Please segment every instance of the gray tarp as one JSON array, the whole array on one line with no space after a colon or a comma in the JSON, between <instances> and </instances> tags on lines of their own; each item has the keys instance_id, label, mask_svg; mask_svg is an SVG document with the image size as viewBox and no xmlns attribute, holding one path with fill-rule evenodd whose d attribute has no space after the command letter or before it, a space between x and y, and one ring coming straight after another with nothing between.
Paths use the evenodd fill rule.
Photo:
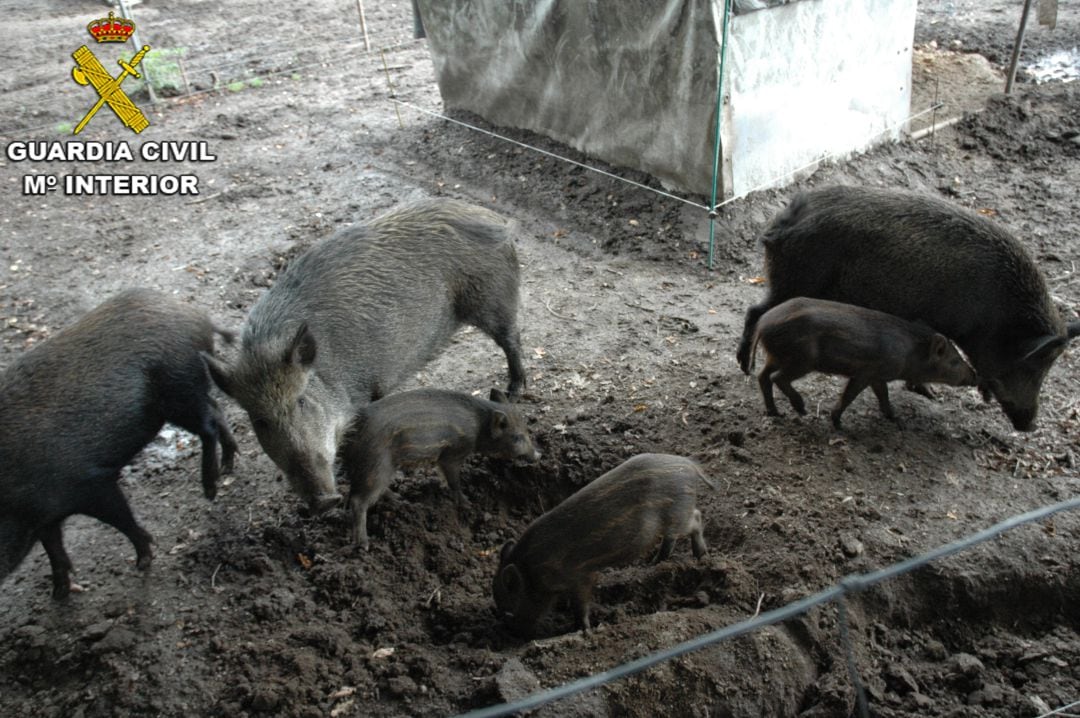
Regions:
<instances>
[{"instance_id":1,"label":"gray tarp","mask_svg":"<svg viewBox=\"0 0 1080 718\"><path fill-rule=\"evenodd\" d=\"M615 165L645 171L668 187L708 197L712 192L717 81L721 52L723 0L417 0L428 37L445 108L470 111L497 125L533 130ZM785 183L825 157L840 157L898 135L910 111L911 56L916 0L737 0L730 21L721 113L719 198Z\"/></svg>"},{"instance_id":2,"label":"gray tarp","mask_svg":"<svg viewBox=\"0 0 1080 718\"><path fill-rule=\"evenodd\" d=\"M627 0L600 2L593 0L418 0L445 108L475 112L493 124L534 130L614 164L644 170L668 185L709 195L712 185L713 141L720 23L713 0Z\"/></svg>"}]
</instances>

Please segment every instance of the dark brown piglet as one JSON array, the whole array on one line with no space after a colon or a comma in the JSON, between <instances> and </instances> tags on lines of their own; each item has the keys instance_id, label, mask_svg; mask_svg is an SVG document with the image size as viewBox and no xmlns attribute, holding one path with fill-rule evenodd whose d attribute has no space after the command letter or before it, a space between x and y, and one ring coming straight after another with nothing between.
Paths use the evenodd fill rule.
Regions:
<instances>
[{"instance_id":1,"label":"dark brown piglet","mask_svg":"<svg viewBox=\"0 0 1080 718\"><path fill-rule=\"evenodd\" d=\"M804 400L790 383L813 371L846 376L850 379L831 414L833 425L840 429L842 411L868 386L872 388L886 417L897 421L888 396L887 382L900 379L921 387L924 383L941 383L953 385L975 385L976 374L948 339L927 326L863 307L817 299L795 298L770 309L758 321L753 348L761 344L767 361L758 378L768 415L779 415L773 397L773 385L779 386L799 414L806 414Z\"/></svg>"},{"instance_id":2,"label":"dark brown piglet","mask_svg":"<svg viewBox=\"0 0 1080 718\"><path fill-rule=\"evenodd\" d=\"M206 498L215 498L219 471L230 472L237 446L215 401L209 396L210 380L203 357L213 352L215 332L232 339L198 309L155 291L137 289L124 292L104 302L69 327L19 357L0 376L0 546L0 580L16 568L37 540L42 542L51 564L54 597L61 598L70 593L72 565L62 543L62 522L72 514L90 515L124 533L136 548L138 568L147 568L152 560L151 536L137 523L117 482L121 470L169 422L199 436L202 443L202 484ZM220 468L217 459L217 443L223 447Z\"/></svg>"},{"instance_id":3,"label":"dark brown piglet","mask_svg":"<svg viewBox=\"0 0 1080 718\"><path fill-rule=\"evenodd\" d=\"M350 506L353 514L352 541L366 549L370 546L366 525L367 511L387 490L397 470L435 464L444 476L459 506L465 501L459 479L462 465L470 454L477 452L496 458L526 462L534 462L538 457L527 431L524 418L503 392L493 389L488 400L446 390L420 389L390 395L368 405L361 410L343 448L343 462L350 485Z\"/></svg>"},{"instance_id":4,"label":"dark brown piglet","mask_svg":"<svg viewBox=\"0 0 1080 718\"><path fill-rule=\"evenodd\" d=\"M517 632L530 635L539 619L546 614L560 594L571 596L582 631L590 630L589 603L599 570L633 563L655 553L657 561L670 557L676 538L689 535L694 555L699 558L706 552L701 512L695 508L695 489L699 480L715 488L694 460L674 455L639 454L598 478L531 523L518 540L504 544L493 584L494 601L499 612Z\"/></svg>"}]
</instances>

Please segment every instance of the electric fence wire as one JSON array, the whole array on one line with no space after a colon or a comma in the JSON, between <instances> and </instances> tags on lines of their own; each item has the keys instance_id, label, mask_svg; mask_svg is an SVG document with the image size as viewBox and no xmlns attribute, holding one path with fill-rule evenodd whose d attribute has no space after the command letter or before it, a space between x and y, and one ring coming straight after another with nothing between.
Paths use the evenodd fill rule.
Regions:
<instances>
[{"instance_id":1,"label":"electric fence wire","mask_svg":"<svg viewBox=\"0 0 1080 718\"><path fill-rule=\"evenodd\" d=\"M1080 700L1074 702L1046 713L1041 714L1036 718L1049 718L1052 716L1068 716L1073 714L1067 714L1064 712L1076 707L1080 707Z\"/></svg>"}]
</instances>

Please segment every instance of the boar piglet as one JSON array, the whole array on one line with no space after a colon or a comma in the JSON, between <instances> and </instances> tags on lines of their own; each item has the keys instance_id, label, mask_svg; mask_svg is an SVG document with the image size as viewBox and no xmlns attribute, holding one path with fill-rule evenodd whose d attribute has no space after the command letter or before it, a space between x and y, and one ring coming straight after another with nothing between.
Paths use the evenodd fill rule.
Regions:
<instances>
[{"instance_id":1,"label":"boar piglet","mask_svg":"<svg viewBox=\"0 0 1080 718\"><path fill-rule=\"evenodd\" d=\"M445 478L459 507L466 501L460 485L460 472L466 458L475 451L494 458L530 463L538 459L521 414L502 391L493 389L488 400L455 392L433 389L420 389L389 395L362 408L342 448L342 463L350 484L350 506L352 513L352 541L366 549L370 546L366 525L367 511L387 490L397 469L436 465Z\"/></svg>"},{"instance_id":2,"label":"boar piglet","mask_svg":"<svg viewBox=\"0 0 1080 718\"><path fill-rule=\"evenodd\" d=\"M209 361L213 381L247 411L260 445L286 475L293 490L317 513L341 502L334 480L334 462L346 432L361 406L385 396L441 352L464 323L481 329L504 350L509 366L509 395L515 401L525 385L518 326L519 268L510 221L494 212L458 201L441 199L410 203L362 225L347 228L323 240L295 259L254 305L243 327L239 354L232 363Z\"/></svg>"},{"instance_id":3,"label":"boar piglet","mask_svg":"<svg viewBox=\"0 0 1080 718\"><path fill-rule=\"evenodd\" d=\"M698 480L713 485L693 460L679 456L641 453L598 478L531 523L516 542L510 541L502 547L499 567L493 582L494 602L499 613L516 632L531 636L538 621L547 613L559 595L570 595L582 631L590 630L589 603L599 570L634 563L654 553L657 561L670 557L676 538L689 535L695 557L701 558L706 550L701 512L695 508L695 491Z\"/></svg>"},{"instance_id":4,"label":"boar piglet","mask_svg":"<svg viewBox=\"0 0 1080 718\"><path fill-rule=\"evenodd\" d=\"M202 311L157 292L137 289L123 292L90 311L75 323L22 355L0 375L0 511L0 580L14 570L37 540L42 542L51 564L54 597L63 598L75 587L70 578L72 565L62 543L62 522L72 514L87 514L120 530L135 546L138 567L145 570L152 560L151 536L137 523L117 482L120 472L168 421L200 437L202 445L202 485L206 498L215 498L219 473L217 445L222 447L220 471L231 472L236 444L216 403L209 395L210 381L203 357L213 352L215 332L230 340L232 335L216 327Z\"/></svg>"},{"instance_id":5,"label":"boar piglet","mask_svg":"<svg viewBox=\"0 0 1080 718\"><path fill-rule=\"evenodd\" d=\"M956 343L972 362L984 396L995 396L1016 430L1032 430L1038 409L1038 394L1047 373L1070 339L1080 335L1080 321L1065 322L1051 300L1044 278L1025 247L1000 223L935 197L886 189L834 186L799 194L773 220L762 236L769 292L764 301L748 309L737 354L742 371L749 373L751 343L757 321L766 311L793 297L802 296L854 304L927 324Z\"/></svg>"},{"instance_id":6,"label":"boar piglet","mask_svg":"<svg viewBox=\"0 0 1080 718\"><path fill-rule=\"evenodd\" d=\"M779 415L773 397L773 384L780 388L800 415L806 413L804 400L790 383L813 371L846 376L850 379L830 415L834 426L840 428L842 411L867 387L871 387L878 399L883 414L893 421L897 419L889 401L887 382L900 379L921 387L924 383L942 383L954 385L975 385L975 373L948 339L923 325L863 307L816 299L794 298L770 309L758 321L752 352L761 344L767 361L758 378L768 415Z\"/></svg>"}]
</instances>

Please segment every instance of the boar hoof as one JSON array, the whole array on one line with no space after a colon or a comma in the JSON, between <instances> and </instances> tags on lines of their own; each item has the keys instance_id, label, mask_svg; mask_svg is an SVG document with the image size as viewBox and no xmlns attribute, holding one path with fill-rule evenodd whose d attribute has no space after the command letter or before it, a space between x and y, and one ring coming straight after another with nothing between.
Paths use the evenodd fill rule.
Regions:
<instances>
[{"instance_id":1,"label":"boar hoof","mask_svg":"<svg viewBox=\"0 0 1080 718\"><path fill-rule=\"evenodd\" d=\"M56 600L62 600L67 598L74 588L77 588L78 593L82 591L82 587L72 582L67 575L60 577L54 577L53 581L52 598Z\"/></svg>"},{"instance_id":2,"label":"boar hoof","mask_svg":"<svg viewBox=\"0 0 1080 718\"><path fill-rule=\"evenodd\" d=\"M321 514L337 506L343 501L343 497L339 494L325 494L313 498L310 502L310 509L316 515Z\"/></svg>"},{"instance_id":3,"label":"boar hoof","mask_svg":"<svg viewBox=\"0 0 1080 718\"><path fill-rule=\"evenodd\" d=\"M936 398L934 394L926 385L908 382L904 385L907 390L932 400Z\"/></svg>"},{"instance_id":4,"label":"boar hoof","mask_svg":"<svg viewBox=\"0 0 1080 718\"><path fill-rule=\"evenodd\" d=\"M750 344L744 340L742 340L737 350L736 357L742 372L748 376L750 373Z\"/></svg>"}]
</instances>

